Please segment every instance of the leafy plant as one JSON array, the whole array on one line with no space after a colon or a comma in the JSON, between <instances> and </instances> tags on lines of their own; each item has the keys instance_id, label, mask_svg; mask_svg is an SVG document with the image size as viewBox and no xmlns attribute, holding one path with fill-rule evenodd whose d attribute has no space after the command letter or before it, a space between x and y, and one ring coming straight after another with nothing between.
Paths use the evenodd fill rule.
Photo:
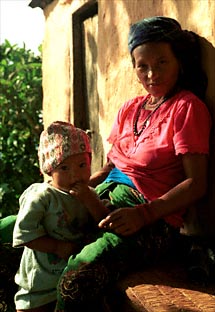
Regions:
<instances>
[{"instance_id":1,"label":"leafy plant","mask_svg":"<svg viewBox=\"0 0 215 312\"><path fill-rule=\"evenodd\" d=\"M41 65L42 61L40 56L35 56L33 52L25 49L25 44L22 49L16 45L12 45L6 40L0 47L0 82L1 86L0 93L0 216L4 217L11 214L16 214L18 209L18 200L21 194L27 186L34 182L38 182L43 179L40 175L38 166L37 149L40 133L42 129L42 78Z\"/></svg>"}]
</instances>

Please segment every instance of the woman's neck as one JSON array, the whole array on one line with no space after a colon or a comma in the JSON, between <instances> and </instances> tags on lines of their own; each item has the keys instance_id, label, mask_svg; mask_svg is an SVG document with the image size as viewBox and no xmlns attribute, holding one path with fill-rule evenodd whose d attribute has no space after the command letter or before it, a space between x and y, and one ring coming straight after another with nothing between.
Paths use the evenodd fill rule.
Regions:
<instances>
[{"instance_id":1,"label":"woman's neck","mask_svg":"<svg viewBox=\"0 0 215 312\"><path fill-rule=\"evenodd\" d=\"M147 101L144 107L145 109L149 110L153 110L159 106L162 102L164 102L165 97L164 96L158 97L156 97L150 96Z\"/></svg>"},{"instance_id":2,"label":"woman's neck","mask_svg":"<svg viewBox=\"0 0 215 312\"><path fill-rule=\"evenodd\" d=\"M168 92L168 94L158 97L151 95L149 96L147 101L144 107L148 110L153 110L157 108L160 104L160 103L164 102L168 99L170 98L181 90L181 88L180 87L176 85L175 87Z\"/></svg>"}]
</instances>

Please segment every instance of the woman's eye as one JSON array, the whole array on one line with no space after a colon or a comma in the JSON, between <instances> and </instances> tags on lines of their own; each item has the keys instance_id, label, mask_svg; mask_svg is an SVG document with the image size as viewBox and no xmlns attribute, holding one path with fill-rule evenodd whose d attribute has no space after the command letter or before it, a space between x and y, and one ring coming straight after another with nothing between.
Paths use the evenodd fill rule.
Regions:
<instances>
[{"instance_id":1,"label":"woman's eye","mask_svg":"<svg viewBox=\"0 0 215 312\"><path fill-rule=\"evenodd\" d=\"M86 167L86 163L81 163L80 166L80 168L82 168Z\"/></svg>"},{"instance_id":2,"label":"woman's eye","mask_svg":"<svg viewBox=\"0 0 215 312\"><path fill-rule=\"evenodd\" d=\"M145 70L147 69L147 65L143 64L138 64L137 67L138 69Z\"/></svg>"}]
</instances>

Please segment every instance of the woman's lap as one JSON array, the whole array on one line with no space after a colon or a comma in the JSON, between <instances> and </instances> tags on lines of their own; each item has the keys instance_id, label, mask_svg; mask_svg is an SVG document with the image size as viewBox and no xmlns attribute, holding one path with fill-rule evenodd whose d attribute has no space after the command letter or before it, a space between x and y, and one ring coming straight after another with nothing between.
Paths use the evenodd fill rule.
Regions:
<instances>
[{"instance_id":1,"label":"woman's lap","mask_svg":"<svg viewBox=\"0 0 215 312\"><path fill-rule=\"evenodd\" d=\"M113 233L101 231L94 242L84 247L78 255L70 257L68 264L61 277L58 286L58 302L57 311L65 311L66 307L75 309L74 311L80 307L93 305L94 300L126 273L141 266L142 267L157 261L161 257L168 252L171 248L179 232L164 221L160 220L154 224L143 229L133 236L125 237L120 237ZM119 185L112 183L107 183L106 186L102 185L96 191L104 197L109 198L114 206L119 207L126 207L145 202L143 197L136 190L124 185Z\"/></svg>"},{"instance_id":2,"label":"woman's lap","mask_svg":"<svg viewBox=\"0 0 215 312\"><path fill-rule=\"evenodd\" d=\"M106 289L113 284L126 273L139 267L143 267L157 261L161 257L168 252L172 245L177 234L177 231L163 221L159 221L152 226L141 231L132 237L126 238L122 238L112 233L106 232L94 242L86 246L70 263L65 270L60 280L58 287L58 304L59 311L66 305L80 306L86 303L93 302L98 295L104 293ZM95 254L92 256L91 251Z\"/></svg>"}]
</instances>

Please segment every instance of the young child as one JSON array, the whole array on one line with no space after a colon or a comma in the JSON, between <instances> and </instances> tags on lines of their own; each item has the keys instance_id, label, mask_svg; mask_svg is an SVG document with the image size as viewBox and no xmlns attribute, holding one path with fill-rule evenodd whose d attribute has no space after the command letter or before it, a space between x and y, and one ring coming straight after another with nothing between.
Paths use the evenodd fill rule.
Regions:
<instances>
[{"instance_id":1,"label":"young child","mask_svg":"<svg viewBox=\"0 0 215 312\"><path fill-rule=\"evenodd\" d=\"M54 310L56 298L56 287L60 276L67 263L69 256L76 254L89 242L94 232L99 221L109 213L109 209L100 201L94 191L88 186L91 170L90 171L91 159L91 150L89 140L87 134L82 130L66 122L56 121L51 124L41 135L38 153L41 172L50 175L50 181L46 182L33 184L26 189L20 198L20 207L13 233L13 247L24 247L24 249L19 269L15 277L15 281L19 287L18 291L15 295L15 303L17 311L45 312Z\"/></svg>"}]
</instances>

